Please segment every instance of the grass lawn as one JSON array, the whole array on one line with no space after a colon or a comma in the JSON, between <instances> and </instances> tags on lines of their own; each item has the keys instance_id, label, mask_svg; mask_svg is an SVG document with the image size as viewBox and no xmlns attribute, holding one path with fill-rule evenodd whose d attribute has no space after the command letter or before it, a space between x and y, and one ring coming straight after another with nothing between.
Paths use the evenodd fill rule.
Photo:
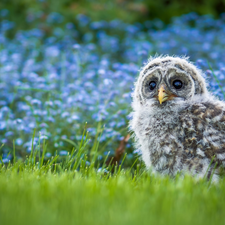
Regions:
<instances>
[{"instance_id":1,"label":"grass lawn","mask_svg":"<svg viewBox=\"0 0 225 225\"><path fill-rule=\"evenodd\" d=\"M0 170L0 220L2 225L13 224L80 224L192 224L224 224L225 192L225 180L221 180L218 184L215 185L205 181L196 181L190 177L172 179L168 177L157 177L147 172L135 172L133 176L129 170L119 170L113 174L100 172L95 171L91 166L83 169L73 171L61 168L57 169L55 165L50 163L40 166L30 164L29 161L25 163L18 162L7 167L2 166Z\"/></svg>"}]
</instances>

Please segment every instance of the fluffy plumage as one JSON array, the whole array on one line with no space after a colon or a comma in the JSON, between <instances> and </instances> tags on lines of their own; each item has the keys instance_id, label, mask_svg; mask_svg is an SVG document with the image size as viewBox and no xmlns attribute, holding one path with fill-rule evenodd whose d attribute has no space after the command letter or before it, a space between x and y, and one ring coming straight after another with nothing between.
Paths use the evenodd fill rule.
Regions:
<instances>
[{"instance_id":1,"label":"fluffy plumage","mask_svg":"<svg viewBox=\"0 0 225 225\"><path fill-rule=\"evenodd\" d=\"M133 94L133 117L130 123L130 127L134 132L137 146L142 152L142 157L147 167L163 174L175 175L178 173L190 173L198 177L206 176L209 178L213 172L213 180L218 179L219 167L225 165L225 103L218 100L209 93L206 88L206 83L202 75L202 72L198 69L185 58L171 57L166 56L150 59L147 64L143 67L137 80ZM176 86L178 81L183 85Z\"/></svg>"}]
</instances>

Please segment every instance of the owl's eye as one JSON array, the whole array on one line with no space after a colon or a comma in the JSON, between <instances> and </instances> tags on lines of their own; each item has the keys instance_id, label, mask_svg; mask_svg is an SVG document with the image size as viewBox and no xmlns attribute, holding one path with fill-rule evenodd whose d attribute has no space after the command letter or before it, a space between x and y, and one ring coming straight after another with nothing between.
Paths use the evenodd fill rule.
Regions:
<instances>
[{"instance_id":1,"label":"owl's eye","mask_svg":"<svg viewBox=\"0 0 225 225\"><path fill-rule=\"evenodd\" d=\"M176 81L173 81L173 86L176 88L174 89L178 89L182 88L183 84L182 81L178 80L174 80Z\"/></svg>"},{"instance_id":2,"label":"owl's eye","mask_svg":"<svg viewBox=\"0 0 225 225\"><path fill-rule=\"evenodd\" d=\"M151 81L149 84L149 86L150 90L154 90L156 86L156 82L155 81Z\"/></svg>"}]
</instances>

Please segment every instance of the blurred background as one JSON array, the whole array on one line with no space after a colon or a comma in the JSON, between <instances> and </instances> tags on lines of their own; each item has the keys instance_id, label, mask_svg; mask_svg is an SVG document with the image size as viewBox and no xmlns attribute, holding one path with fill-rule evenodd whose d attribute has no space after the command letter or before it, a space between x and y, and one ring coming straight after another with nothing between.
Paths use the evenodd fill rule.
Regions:
<instances>
[{"instance_id":1,"label":"blurred background","mask_svg":"<svg viewBox=\"0 0 225 225\"><path fill-rule=\"evenodd\" d=\"M7 163L13 158L12 151L16 149L17 158L24 158L33 151L40 155L44 153L46 161L52 156L58 154L63 158L67 157L74 149L78 149L83 139L89 139L81 155L88 164L97 148L97 165L101 166L106 156L115 158L120 163L126 151L125 166L131 166L140 155L140 151L133 146L133 141L129 136L128 124L132 114L131 104L132 100L131 95L136 78L141 68L149 57L157 55L186 55L196 66L204 71L204 76L208 83L208 89L220 99L225 98L225 0L161 0L137 1L119 0L109 1L101 0L97 1L91 0L0 0L0 145L0 153L3 163ZM83 133L84 129L88 130L88 135Z\"/></svg>"},{"instance_id":2,"label":"blurred background","mask_svg":"<svg viewBox=\"0 0 225 225\"><path fill-rule=\"evenodd\" d=\"M200 15L210 14L216 18L218 18L220 14L224 12L225 8L225 0L201 0L197 1L193 0L156 0L158 1L150 0L136 0L132 1L126 0L114 0L110 1L104 0L100 0L96 1L92 0L56 0L58 1L50 0L0 0L0 9L7 9L10 13L8 18L12 21L16 21L18 29L28 28L35 25L32 23L35 19L39 18L38 22L40 23L45 21L45 20L51 12L56 12L60 14L64 17L64 22L75 22L75 16L79 14L83 14L89 17L93 21L97 21L104 20L109 21L114 19L118 19L129 23L142 22L156 18L161 20L166 23L171 22L171 17L180 16L191 12L195 12Z\"/></svg>"}]
</instances>

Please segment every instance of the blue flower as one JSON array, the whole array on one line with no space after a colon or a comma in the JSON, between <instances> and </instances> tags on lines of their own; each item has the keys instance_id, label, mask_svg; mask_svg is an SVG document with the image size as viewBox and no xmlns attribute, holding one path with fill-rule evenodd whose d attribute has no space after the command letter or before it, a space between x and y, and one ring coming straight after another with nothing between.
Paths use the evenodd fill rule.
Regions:
<instances>
[{"instance_id":1,"label":"blue flower","mask_svg":"<svg viewBox=\"0 0 225 225\"><path fill-rule=\"evenodd\" d=\"M67 156L68 155L68 151L64 150L61 150L59 153L60 156Z\"/></svg>"},{"instance_id":2,"label":"blue flower","mask_svg":"<svg viewBox=\"0 0 225 225\"><path fill-rule=\"evenodd\" d=\"M0 23L0 56L1 73L0 82L0 137L2 143L7 143L13 140L19 145L22 151L30 153L33 133L36 129L36 135L34 141L34 148L38 144L39 138L38 133L42 131L41 140L48 138L48 151L53 153L62 149L65 144L59 137L66 137L80 141L83 128L86 121L88 122L87 128L93 145L97 131L98 124L106 125L99 141L106 143L106 149L113 152L118 146L117 141L125 135L130 117L131 93L139 70L150 57L156 54L187 55L204 73L209 85L209 90L220 98L224 100L225 82L225 51L223 34L225 30L224 15L218 19L214 19L207 16L199 16L193 13L174 18L170 25L166 25L158 19L142 23L128 24L118 20L108 21L93 21L88 17L81 14L77 16L76 26L71 22L65 21L63 16L55 12L47 16L47 26L52 27L50 36L46 37L44 30L38 28L17 31L14 38L8 39L7 33L10 29L14 31L15 24L7 20L9 12L5 10L0 10L0 17L3 17ZM28 22L39 20L45 13L41 11L27 15ZM132 146L127 145L128 153L132 153ZM218 82L224 91L220 89Z\"/></svg>"}]
</instances>

